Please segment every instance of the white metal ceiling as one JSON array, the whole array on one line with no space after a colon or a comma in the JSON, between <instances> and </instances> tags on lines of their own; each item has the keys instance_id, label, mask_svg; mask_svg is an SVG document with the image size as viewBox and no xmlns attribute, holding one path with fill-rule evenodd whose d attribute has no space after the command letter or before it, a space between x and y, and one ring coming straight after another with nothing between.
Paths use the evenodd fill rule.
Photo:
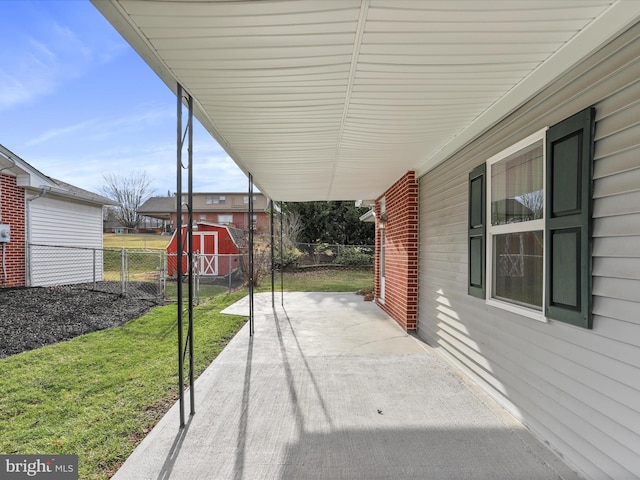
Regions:
<instances>
[{"instance_id":1,"label":"white metal ceiling","mask_svg":"<svg viewBox=\"0 0 640 480\"><path fill-rule=\"evenodd\" d=\"M288 201L366 199L376 198L408 170L427 171L540 90L547 82L562 73L640 17L640 0L318 0L202 1L93 0L95 5L174 91L177 81L194 97L198 119L245 172L252 172L256 185L271 198Z\"/></svg>"}]
</instances>

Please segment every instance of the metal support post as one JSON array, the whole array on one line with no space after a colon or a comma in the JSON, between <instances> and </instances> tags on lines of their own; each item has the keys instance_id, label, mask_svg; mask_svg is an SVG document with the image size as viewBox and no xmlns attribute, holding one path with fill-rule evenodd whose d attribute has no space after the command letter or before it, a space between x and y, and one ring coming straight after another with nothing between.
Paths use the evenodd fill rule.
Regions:
<instances>
[{"instance_id":1,"label":"metal support post","mask_svg":"<svg viewBox=\"0 0 640 480\"><path fill-rule=\"evenodd\" d=\"M178 247L176 260L177 272L177 312L178 334L178 372L179 394L180 424L181 428L185 426L184 411L184 363L188 343L189 363L190 409L191 416L195 413L194 375L193 360L194 355L193 348L193 246L192 238L193 234L193 224L192 195L193 179L192 175L193 165L193 101L191 95L187 94L186 99L188 110L188 118L186 128L184 132L182 122L183 100L183 87L178 83L177 88L177 131L176 196L176 238ZM188 220L186 232L186 239L183 235L183 220L182 216L183 198L182 177L185 167L182 156L186 137L188 141L187 148L188 152L187 165L188 182L187 189L187 204ZM183 300L183 255L185 251L186 246L188 279L187 301L188 323L186 344L184 343Z\"/></svg>"},{"instance_id":2,"label":"metal support post","mask_svg":"<svg viewBox=\"0 0 640 480\"><path fill-rule=\"evenodd\" d=\"M248 202L249 230L248 234L249 240L249 250L248 254L249 256L248 260L249 266L249 315L249 332L252 337L254 333L254 231L253 216L254 212L253 197L253 178L251 172L248 175Z\"/></svg>"},{"instance_id":3,"label":"metal support post","mask_svg":"<svg viewBox=\"0 0 640 480\"><path fill-rule=\"evenodd\" d=\"M184 415L184 367L182 350L183 338L183 313L182 306L183 302L182 293L182 262L183 258L182 225L182 148L183 144L182 137L182 87L179 83L177 86L177 148L176 193L176 241L177 239L176 260L177 268L176 272L177 290L177 316L178 338L178 372L179 394L179 418L181 428L185 426Z\"/></svg>"},{"instance_id":4,"label":"metal support post","mask_svg":"<svg viewBox=\"0 0 640 480\"><path fill-rule=\"evenodd\" d=\"M194 267L193 236L193 99L191 95L188 95L188 222L188 285L188 332L189 354L189 374L190 396L190 415L195 415L194 367L193 317L194 309Z\"/></svg>"},{"instance_id":5,"label":"metal support post","mask_svg":"<svg viewBox=\"0 0 640 480\"><path fill-rule=\"evenodd\" d=\"M281 305L284 306L284 283L283 252L283 227L282 229L283 221L283 202L280 205L280 226L281 224L280 233L280 276L281 298Z\"/></svg>"},{"instance_id":6,"label":"metal support post","mask_svg":"<svg viewBox=\"0 0 640 480\"><path fill-rule=\"evenodd\" d=\"M270 200L270 236L271 258L271 282L272 304L272 308L275 308L275 287L274 283L275 277L275 259L274 236L274 204L273 200ZM282 225L280 228L282 229Z\"/></svg>"}]
</instances>

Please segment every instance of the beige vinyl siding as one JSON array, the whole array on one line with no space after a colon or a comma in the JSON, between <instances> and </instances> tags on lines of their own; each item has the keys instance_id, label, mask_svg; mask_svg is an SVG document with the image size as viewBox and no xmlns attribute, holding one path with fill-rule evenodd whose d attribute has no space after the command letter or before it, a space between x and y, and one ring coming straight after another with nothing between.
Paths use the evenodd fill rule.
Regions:
<instances>
[{"instance_id":1,"label":"beige vinyl siding","mask_svg":"<svg viewBox=\"0 0 640 480\"><path fill-rule=\"evenodd\" d=\"M505 119L452 158L420 179L420 277L418 333L481 385L571 465L588 478L628 479L640 477L640 300L640 55L640 26L635 26ZM591 105L596 105L593 261L594 329L588 330L553 321L544 323L486 305L484 301L467 295L467 195L468 173L493 155L543 127L552 125Z\"/></svg>"},{"instance_id":2,"label":"beige vinyl siding","mask_svg":"<svg viewBox=\"0 0 640 480\"><path fill-rule=\"evenodd\" d=\"M31 201L27 208L30 225L28 255L30 286L45 286L91 282L94 280L94 258L96 263L95 280L102 281L102 208L98 206L71 202L53 197L46 196Z\"/></svg>"}]
</instances>

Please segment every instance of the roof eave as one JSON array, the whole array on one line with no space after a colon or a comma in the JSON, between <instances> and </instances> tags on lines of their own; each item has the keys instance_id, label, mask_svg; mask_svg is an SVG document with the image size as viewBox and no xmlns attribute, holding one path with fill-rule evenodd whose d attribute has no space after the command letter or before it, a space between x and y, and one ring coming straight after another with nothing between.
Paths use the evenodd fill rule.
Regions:
<instances>
[{"instance_id":1,"label":"roof eave","mask_svg":"<svg viewBox=\"0 0 640 480\"><path fill-rule=\"evenodd\" d=\"M622 0L612 5L601 15L574 37L516 86L484 112L472 123L416 168L416 176L421 176L436 167L477 138L540 92L552 82L573 68L604 45L640 20L640 2L628 0Z\"/></svg>"}]
</instances>

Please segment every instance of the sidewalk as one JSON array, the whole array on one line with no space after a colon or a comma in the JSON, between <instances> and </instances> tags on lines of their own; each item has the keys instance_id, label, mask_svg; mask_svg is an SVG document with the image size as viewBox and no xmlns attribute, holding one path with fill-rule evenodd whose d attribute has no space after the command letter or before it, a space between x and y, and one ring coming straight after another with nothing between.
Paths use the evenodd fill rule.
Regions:
<instances>
[{"instance_id":1,"label":"sidewalk","mask_svg":"<svg viewBox=\"0 0 640 480\"><path fill-rule=\"evenodd\" d=\"M189 480L232 479L367 479L435 479L574 480L580 478L491 399L438 356L432 348L404 332L380 308L354 294L315 293L285 293L283 309L277 293L275 312L271 306L271 294L258 294L255 298L255 336L250 339L247 324L195 383L196 413L180 431L177 404L169 411L114 476L114 480L171 479ZM225 313L249 314L247 298L228 308Z\"/></svg>"}]
</instances>

